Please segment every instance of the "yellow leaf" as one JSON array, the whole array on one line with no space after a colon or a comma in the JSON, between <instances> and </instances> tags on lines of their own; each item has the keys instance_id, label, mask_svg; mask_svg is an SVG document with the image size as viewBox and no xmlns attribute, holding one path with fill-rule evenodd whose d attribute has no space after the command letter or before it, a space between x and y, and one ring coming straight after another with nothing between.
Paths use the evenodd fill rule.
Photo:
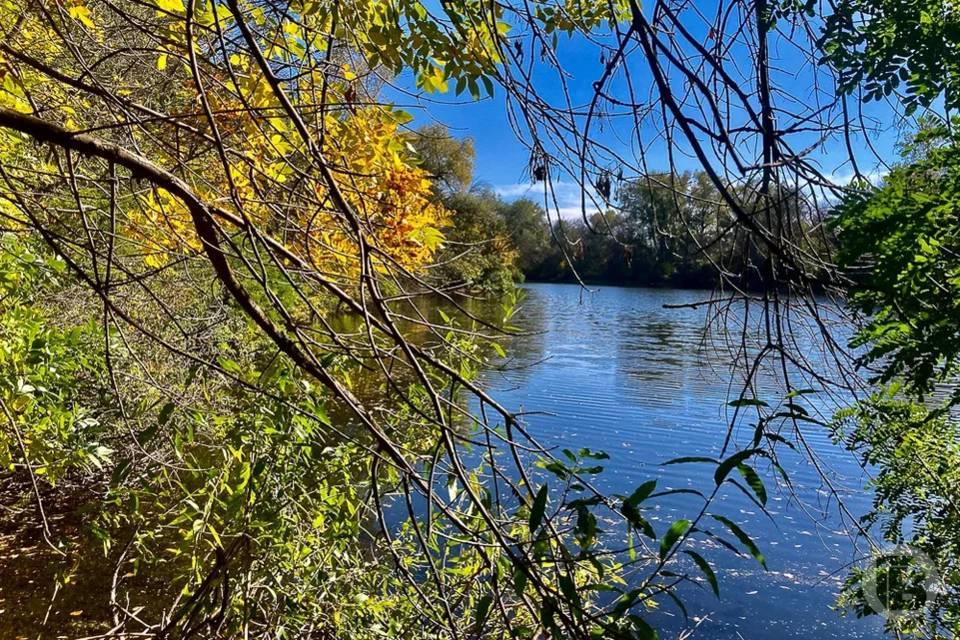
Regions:
<instances>
[{"instance_id":1,"label":"yellow leaf","mask_svg":"<svg viewBox=\"0 0 960 640\"><path fill-rule=\"evenodd\" d=\"M167 66L168 55L165 52L158 57L156 64L156 69L163 71Z\"/></svg>"},{"instance_id":2,"label":"yellow leaf","mask_svg":"<svg viewBox=\"0 0 960 640\"><path fill-rule=\"evenodd\" d=\"M271 137L271 142L276 149L277 152L281 154L285 154L289 152L292 148L290 144L279 134L273 134Z\"/></svg>"},{"instance_id":3,"label":"yellow leaf","mask_svg":"<svg viewBox=\"0 0 960 640\"><path fill-rule=\"evenodd\" d=\"M91 18L91 12L85 5L77 4L69 7L68 12L71 17L79 21L88 28L94 28L95 25Z\"/></svg>"},{"instance_id":4,"label":"yellow leaf","mask_svg":"<svg viewBox=\"0 0 960 640\"><path fill-rule=\"evenodd\" d=\"M218 5L212 8L209 3L204 7L195 7L195 21L199 24L205 26L213 26L219 20L221 21L226 17L230 15L229 8Z\"/></svg>"},{"instance_id":5,"label":"yellow leaf","mask_svg":"<svg viewBox=\"0 0 960 640\"><path fill-rule=\"evenodd\" d=\"M213 537L218 547L223 548L223 544L219 534L213 526L212 524L208 523L207 525L208 529Z\"/></svg>"},{"instance_id":6,"label":"yellow leaf","mask_svg":"<svg viewBox=\"0 0 960 640\"><path fill-rule=\"evenodd\" d=\"M185 8L183 0L156 0L156 6L161 10L173 13L185 13Z\"/></svg>"}]
</instances>

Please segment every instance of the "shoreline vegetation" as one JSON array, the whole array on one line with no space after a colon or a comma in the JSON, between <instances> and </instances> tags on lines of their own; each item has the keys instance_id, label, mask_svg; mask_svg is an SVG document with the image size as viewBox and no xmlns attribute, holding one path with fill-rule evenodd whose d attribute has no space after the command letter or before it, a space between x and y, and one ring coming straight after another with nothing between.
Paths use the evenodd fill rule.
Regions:
<instances>
[{"instance_id":1,"label":"shoreline vegetation","mask_svg":"<svg viewBox=\"0 0 960 640\"><path fill-rule=\"evenodd\" d=\"M725 506L726 495L740 495L765 516L773 487L792 487L779 455L804 453L822 481L823 499L856 525L871 553L849 570L838 604L850 615L880 617L890 637L940 640L960 635L960 391L931 403L932 391L960 380L960 7L944 0L718 0L715 17L692 3L625 0L426 1L409 0L0 0L0 556L0 615L16 606L13 634L156 640L657 640L650 611L664 608L688 618L683 589L696 586L724 598L715 552L741 557L767 572L764 542ZM504 358L519 306L514 283L521 278L709 288L732 292L705 322L722 324L729 390L719 450L662 462L681 473L690 465L709 470L679 489L643 477L621 494L598 490L608 455L589 441L554 451L533 438L523 408L504 406L481 382L484 363ZM496 126L513 130L528 166L518 169L550 197L558 180L574 179L595 212L583 220L560 220L530 200L505 201L473 180L474 143L430 122L437 100L460 105L503 99ZM872 472L873 510L855 519L807 442L809 432L826 433ZM660 521L658 503L677 494L689 499L690 510ZM834 415L821 415L811 403L817 394L852 399ZM837 375L829 375L800 346L799 333L829 356ZM492 320L470 313L470 297L494 299ZM451 313L424 303L429 295L441 297Z\"/></svg>"}]
</instances>

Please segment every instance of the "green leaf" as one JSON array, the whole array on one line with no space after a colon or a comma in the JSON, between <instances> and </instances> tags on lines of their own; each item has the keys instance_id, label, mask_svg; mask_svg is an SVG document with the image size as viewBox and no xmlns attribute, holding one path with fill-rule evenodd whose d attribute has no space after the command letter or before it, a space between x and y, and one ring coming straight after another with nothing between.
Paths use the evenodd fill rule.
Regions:
<instances>
[{"instance_id":1,"label":"green leaf","mask_svg":"<svg viewBox=\"0 0 960 640\"><path fill-rule=\"evenodd\" d=\"M721 485L731 471L736 467L752 456L762 452L762 449L745 449L734 454L722 462L715 471L714 478L717 486Z\"/></svg>"},{"instance_id":2,"label":"green leaf","mask_svg":"<svg viewBox=\"0 0 960 640\"><path fill-rule=\"evenodd\" d=\"M766 433L762 435L772 441L784 444L791 449L795 451L797 450L795 445L791 442L779 434L775 433Z\"/></svg>"},{"instance_id":3,"label":"green leaf","mask_svg":"<svg viewBox=\"0 0 960 640\"><path fill-rule=\"evenodd\" d=\"M629 618L636 630L636 637L640 640L657 640L658 636L657 631L652 628L648 623L638 616L634 615L630 615Z\"/></svg>"},{"instance_id":4,"label":"green leaf","mask_svg":"<svg viewBox=\"0 0 960 640\"><path fill-rule=\"evenodd\" d=\"M168 422L173 413L175 406L172 402L168 402L163 405L158 414L158 424L162 426Z\"/></svg>"},{"instance_id":5,"label":"green leaf","mask_svg":"<svg viewBox=\"0 0 960 640\"><path fill-rule=\"evenodd\" d=\"M401 110L394 110L392 113L394 119L397 124L402 125L408 124L414 120L414 116L408 112Z\"/></svg>"},{"instance_id":6,"label":"green leaf","mask_svg":"<svg viewBox=\"0 0 960 640\"><path fill-rule=\"evenodd\" d=\"M535 532L540 526L543 520L547 503L548 485L544 484L540 489L536 495L532 505L529 517L529 529L531 533Z\"/></svg>"},{"instance_id":7,"label":"green leaf","mask_svg":"<svg viewBox=\"0 0 960 640\"><path fill-rule=\"evenodd\" d=\"M770 406L765 402L755 398L742 398L735 400L728 403L728 406L736 408L752 406L765 407Z\"/></svg>"},{"instance_id":8,"label":"green leaf","mask_svg":"<svg viewBox=\"0 0 960 640\"><path fill-rule=\"evenodd\" d=\"M766 511L765 505L761 504L753 492L734 478L729 478L728 482L734 486L740 491L755 505L761 510Z\"/></svg>"},{"instance_id":9,"label":"green leaf","mask_svg":"<svg viewBox=\"0 0 960 640\"><path fill-rule=\"evenodd\" d=\"M557 476L559 479L563 480L570 476L571 472L562 462L555 460L543 465L543 468Z\"/></svg>"},{"instance_id":10,"label":"green leaf","mask_svg":"<svg viewBox=\"0 0 960 640\"><path fill-rule=\"evenodd\" d=\"M324 407L320 406L315 406L313 415L319 422L327 426L332 426L332 423Z\"/></svg>"},{"instance_id":11,"label":"green leaf","mask_svg":"<svg viewBox=\"0 0 960 640\"><path fill-rule=\"evenodd\" d=\"M117 487L126 477L131 467L131 462L127 458L119 462L114 468L111 475L111 486Z\"/></svg>"},{"instance_id":12,"label":"green leaf","mask_svg":"<svg viewBox=\"0 0 960 640\"><path fill-rule=\"evenodd\" d=\"M612 613L614 617L619 617L634 605L643 593L642 589L634 589L625 593L624 593L615 601Z\"/></svg>"},{"instance_id":13,"label":"green leaf","mask_svg":"<svg viewBox=\"0 0 960 640\"><path fill-rule=\"evenodd\" d=\"M693 489L682 488L680 489L673 489L657 492L651 495L650 497L659 497L678 494L684 494L695 495L705 500L706 500L706 496L700 491Z\"/></svg>"},{"instance_id":14,"label":"green leaf","mask_svg":"<svg viewBox=\"0 0 960 640\"><path fill-rule=\"evenodd\" d=\"M148 442L152 440L157 433L159 429L160 424L153 424L145 429L137 435L137 441L140 446L145 446Z\"/></svg>"},{"instance_id":15,"label":"green leaf","mask_svg":"<svg viewBox=\"0 0 960 640\"><path fill-rule=\"evenodd\" d=\"M578 451L578 455L582 458L588 458L592 459L599 460L609 459L610 456L604 451L593 451L588 448L582 448Z\"/></svg>"},{"instance_id":16,"label":"green leaf","mask_svg":"<svg viewBox=\"0 0 960 640\"><path fill-rule=\"evenodd\" d=\"M521 566L517 566L513 573L513 583L516 593L522 597L525 591L525 588L527 584L528 576Z\"/></svg>"},{"instance_id":17,"label":"green leaf","mask_svg":"<svg viewBox=\"0 0 960 640\"><path fill-rule=\"evenodd\" d=\"M677 595L668 589L663 592L670 598L671 598L683 615L685 620L689 622L689 615L688 611L686 607ZM664 576L669 572L663 572Z\"/></svg>"},{"instance_id":18,"label":"green leaf","mask_svg":"<svg viewBox=\"0 0 960 640\"><path fill-rule=\"evenodd\" d=\"M577 508L578 516L574 531L577 537L578 544L583 547L587 547L595 541L598 532L596 518L589 510L586 506L580 506Z\"/></svg>"},{"instance_id":19,"label":"green leaf","mask_svg":"<svg viewBox=\"0 0 960 640\"><path fill-rule=\"evenodd\" d=\"M689 550L685 550L684 553L693 559L693 560L704 574L712 588L718 599L720 595L717 577L710 564L697 552Z\"/></svg>"},{"instance_id":20,"label":"green leaf","mask_svg":"<svg viewBox=\"0 0 960 640\"><path fill-rule=\"evenodd\" d=\"M639 485L633 493L625 500L625 504L629 504L636 507L652 494L657 484L657 480L650 480Z\"/></svg>"},{"instance_id":21,"label":"green leaf","mask_svg":"<svg viewBox=\"0 0 960 640\"><path fill-rule=\"evenodd\" d=\"M656 533L651 524L645 519L637 511L628 513L627 514L626 509L624 514L628 519L631 525L653 540L657 539Z\"/></svg>"},{"instance_id":22,"label":"green leaf","mask_svg":"<svg viewBox=\"0 0 960 640\"><path fill-rule=\"evenodd\" d=\"M709 463L718 464L719 460L710 457L694 456L686 456L684 457L675 458L662 463L662 466L677 464L694 463Z\"/></svg>"},{"instance_id":23,"label":"green leaf","mask_svg":"<svg viewBox=\"0 0 960 640\"><path fill-rule=\"evenodd\" d=\"M729 519L723 516L714 514L710 514L713 519L725 525L738 540L746 547L749 552L766 571L768 568L764 557L755 543L738 525Z\"/></svg>"},{"instance_id":24,"label":"green leaf","mask_svg":"<svg viewBox=\"0 0 960 640\"><path fill-rule=\"evenodd\" d=\"M624 501L620 510L632 526L639 530L652 539L656 539L656 534L649 522L643 518L638 508L639 504L649 497L655 489L657 482L655 479L642 484L628 497Z\"/></svg>"},{"instance_id":25,"label":"green leaf","mask_svg":"<svg viewBox=\"0 0 960 640\"><path fill-rule=\"evenodd\" d=\"M742 556L741 552L731 543L722 537L708 529L697 528L698 532L702 533L737 556Z\"/></svg>"},{"instance_id":26,"label":"green leaf","mask_svg":"<svg viewBox=\"0 0 960 640\"><path fill-rule=\"evenodd\" d=\"M767 502L767 495L764 484L762 480L753 468L746 464L741 464L737 466L739 472L744 478L747 483L754 492L762 505L765 506Z\"/></svg>"},{"instance_id":27,"label":"green leaf","mask_svg":"<svg viewBox=\"0 0 960 640\"><path fill-rule=\"evenodd\" d=\"M475 636L480 637L487 618L492 600L492 595L488 593L480 598L475 609L474 618L474 632Z\"/></svg>"},{"instance_id":28,"label":"green leaf","mask_svg":"<svg viewBox=\"0 0 960 640\"><path fill-rule=\"evenodd\" d=\"M491 99L494 95L494 87L493 83L488 76L482 76L481 79L488 95Z\"/></svg>"},{"instance_id":29,"label":"green leaf","mask_svg":"<svg viewBox=\"0 0 960 640\"><path fill-rule=\"evenodd\" d=\"M660 558L664 559L683 534L687 532L692 524L689 520L682 519L674 522L669 529L664 535L661 541L660 548Z\"/></svg>"},{"instance_id":30,"label":"green leaf","mask_svg":"<svg viewBox=\"0 0 960 640\"><path fill-rule=\"evenodd\" d=\"M581 599L573 579L568 575L561 575L559 578L559 583L561 591L569 604L577 611L581 608Z\"/></svg>"}]
</instances>

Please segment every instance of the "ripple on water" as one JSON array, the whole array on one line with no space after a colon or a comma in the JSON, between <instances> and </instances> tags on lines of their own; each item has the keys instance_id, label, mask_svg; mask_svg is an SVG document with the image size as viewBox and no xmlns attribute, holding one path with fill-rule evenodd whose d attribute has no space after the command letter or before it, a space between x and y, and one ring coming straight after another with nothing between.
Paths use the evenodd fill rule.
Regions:
<instances>
[{"instance_id":1,"label":"ripple on water","mask_svg":"<svg viewBox=\"0 0 960 640\"><path fill-rule=\"evenodd\" d=\"M661 487L711 489L713 468L706 464L660 466L666 460L683 455L718 455L728 427L731 359L704 343L705 310L663 307L707 299L707 292L603 287L594 293L584 293L574 285L531 284L515 323L533 334L513 338L509 345L511 365L539 363L531 367L483 374L498 399L514 410L541 412L527 417L531 432L546 445L604 450L611 456L597 482L604 491L625 494L650 477L658 477ZM766 574L751 561L702 543L703 550L716 563L723 597L716 601L709 589L688 589L684 595L691 614L710 616L697 630L695 638L809 639L877 637L878 623L842 617L830 608L842 581L844 566L853 559L856 550L829 492L824 489L816 468L802 457L786 454L783 462L796 489L796 498L777 490L774 474L758 465L770 493L771 520L739 492L724 494L716 508L748 530L765 552L771 571ZM832 445L825 428L812 426L804 436L856 514L869 508L869 495L862 490L863 475L852 456ZM660 533L673 519L689 514L693 506L688 495L663 498L650 515ZM798 345L809 359L817 354L817 333L799 328ZM666 610L660 615L663 628L676 630L687 626L681 615ZM752 436L753 426L742 423L735 434L742 442ZM761 386L774 392L774 379L764 373ZM722 342L726 337L711 328L711 341ZM822 408L828 415L833 405Z\"/></svg>"}]
</instances>

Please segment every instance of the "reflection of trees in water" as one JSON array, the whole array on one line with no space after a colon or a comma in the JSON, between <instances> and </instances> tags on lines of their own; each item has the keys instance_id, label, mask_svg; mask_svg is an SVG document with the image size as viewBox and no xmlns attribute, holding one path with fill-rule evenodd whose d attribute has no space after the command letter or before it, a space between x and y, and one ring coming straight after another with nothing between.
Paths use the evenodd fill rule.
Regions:
<instances>
[{"instance_id":1,"label":"reflection of trees in water","mask_svg":"<svg viewBox=\"0 0 960 640\"><path fill-rule=\"evenodd\" d=\"M546 341L551 308L548 298L540 290L528 288L511 323L518 330L500 341L506 352L507 357L494 359L484 367L484 379L496 387L526 384L530 382L546 355ZM477 314L485 314L489 322L503 314L499 305L488 301L473 301Z\"/></svg>"},{"instance_id":2,"label":"reflection of trees in water","mask_svg":"<svg viewBox=\"0 0 960 640\"><path fill-rule=\"evenodd\" d=\"M627 316L628 320L619 330L623 333L616 338L616 362L618 373L628 379L646 381L661 379L665 377L686 376L682 369L688 365L683 356L683 349L689 349L692 345L677 342L677 330L672 322L635 316Z\"/></svg>"},{"instance_id":3,"label":"reflection of trees in water","mask_svg":"<svg viewBox=\"0 0 960 640\"><path fill-rule=\"evenodd\" d=\"M423 296L406 299L394 305L395 312L401 317L396 323L411 344L428 349L441 346L448 331L448 322L465 331L476 332L492 338L504 348L507 358L501 358L488 348L479 355L489 360L478 364L483 376L497 387L504 378L508 384L522 384L530 380L544 354L546 325L549 309L537 292L530 290L510 324L513 330L503 328L504 304L501 300L478 297L458 297L456 303L438 296ZM381 412L397 412L409 385L419 384L411 368L400 366L406 360L399 354L390 361L389 369L391 385L387 384L379 364L371 357L360 359L360 366L351 377L351 391L368 406L377 406ZM361 344L366 340L366 326L359 314L339 313L327 319L331 326L342 335ZM462 388L451 390L449 385L442 394L461 409L464 415L454 416L454 423L461 427L461 434L465 435L477 425L469 416L469 399ZM337 424L353 424L354 415L342 405L334 405L328 410Z\"/></svg>"},{"instance_id":4,"label":"reflection of trees in water","mask_svg":"<svg viewBox=\"0 0 960 640\"><path fill-rule=\"evenodd\" d=\"M506 357L500 357L489 348L483 355L487 359L480 368L484 383L498 388L506 384L525 384L536 374L538 364L545 360L547 332L551 309L548 300L537 289L526 289L508 326L504 327L504 304L497 299L481 298L467 298L459 301L462 311L444 299L434 298L422 301L421 311L439 321L441 311L461 326L492 337L503 347ZM424 327L418 326L419 333L425 333Z\"/></svg>"},{"instance_id":5,"label":"reflection of trees in water","mask_svg":"<svg viewBox=\"0 0 960 640\"><path fill-rule=\"evenodd\" d=\"M525 337L513 344L523 348L511 354L531 362L547 353L558 356L543 366L594 366L621 401L636 401L651 397L659 402L716 396L716 408L725 405L732 378L740 385L750 377L753 385L768 401L779 402L783 376L779 361L764 357L757 366L756 359L764 347L766 334L762 313L739 300L733 301L717 293L670 290L604 289L581 305L574 291L545 286L532 288L525 315L527 328L538 322L537 329L549 327L550 336ZM801 298L790 300L789 320L793 337L792 350L803 357L802 363L786 363L792 381L810 389L820 387L812 375L835 375L836 365L819 336L817 321L811 318ZM519 384L531 381L529 370L513 377ZM823 402L823 413L829 413L838 402ZM835 321L823 312L822 322Z\"/></svg>"}]
</instances>

